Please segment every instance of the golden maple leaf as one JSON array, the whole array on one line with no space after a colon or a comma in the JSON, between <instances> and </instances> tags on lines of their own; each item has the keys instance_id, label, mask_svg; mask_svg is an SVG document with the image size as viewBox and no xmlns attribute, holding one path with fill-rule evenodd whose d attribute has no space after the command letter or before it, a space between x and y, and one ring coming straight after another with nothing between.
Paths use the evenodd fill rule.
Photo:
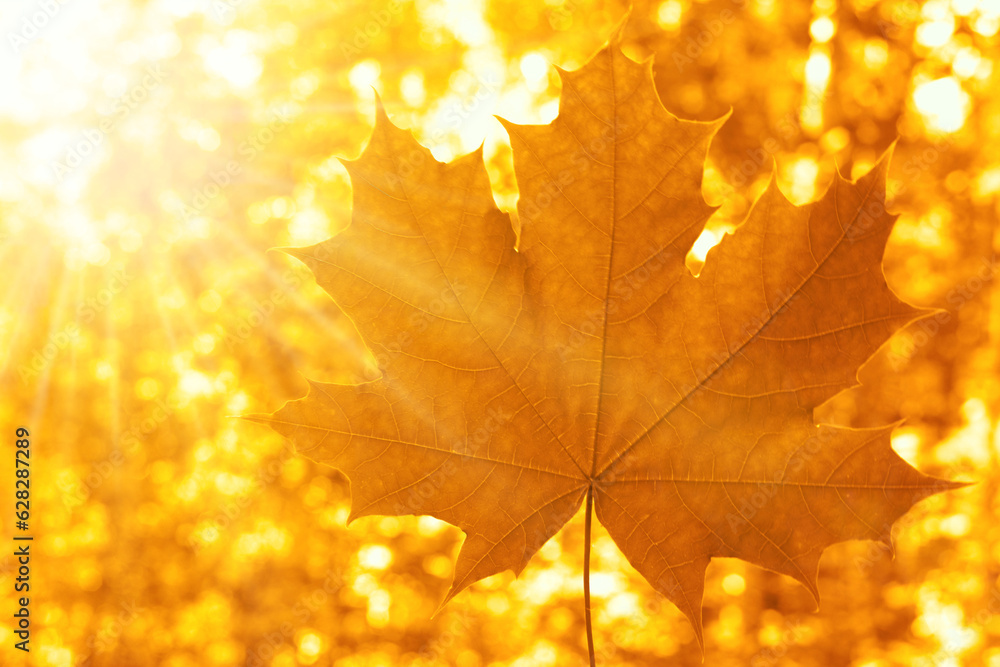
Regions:
<instances>
[{"instance_id":1,"label":"golden maple leaf","mask_svg":"<svg viewBox=\"0 0 1000 667\"><path fill-rule=\"evenodd\" d=\"M700 194L708 142L723 122L687 122L668 113L657 97L649 63L634 63L613 40L579 71L561 71L560 115L549 125L525 126L502 121L510 136L519 188L520 239L494 201L480 151L444 164L388 120L380 102L371 141L358 160L346 162L355 194L352 224L339 235L311 248L292 249L357 326L381 365L381 378L358 385L312 383L309 395L263 418L308 457L343 471L351 481L352 519L367 515L429 514L466 532L448 599L474 582L507 569L515 572L586 503L588 530L591 507L631 564L690 619L702 644L701 604L705 571L711 557L735 557L795 577L817 596L817 564L825 547L851 538L890 542L890 525L922 497L962 485L927 477L907 464L890 449L890 427L860 430L815 424L812 409L855 382L857 370L896 330L926 313L899 301L885 283L880 260L895 217L884 210L888 152L855 183L838 176L819 202L796 208L771 182L742 225L712 250L697 278L685 267L685 256L713 211Z\"/></svg>"}]
</instances>

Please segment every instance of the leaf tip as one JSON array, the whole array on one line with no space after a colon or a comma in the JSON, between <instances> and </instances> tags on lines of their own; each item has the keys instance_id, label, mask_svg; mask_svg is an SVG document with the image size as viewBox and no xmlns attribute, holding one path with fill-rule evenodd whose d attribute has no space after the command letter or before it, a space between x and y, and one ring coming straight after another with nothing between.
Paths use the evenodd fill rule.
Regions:
<instances>
[{"instance_id":1,"label":"leaf tip","mask_svg":"<svg viewBox=\"0 0 1000 667\"><path fill-rule=\"evenodd\" d=\"M899 141L899 137L897 137L891 141L889 145L876 162L876 164L884 163L888 164L891 160L895 149Z\"/></svg>"},{"instance_id":2,"label":"leaf tip","mask_svg":"<svg viewBox=\"0 0 1000 667\"><path fill-rule=\"evenodd\" d=\"M894 562L896 554L895 551L895 546L892 533L892 526L887 526L875 540L877 544L883 545L890 560Z\"/></svg>"},{"instance_id":3,"label":"leaf tip","mask_svg":"<svg viewBox=\"0 0 1000 667\"><path fill-rule=\"evenodd\" d=\"M430 617L432 619L436 619L444 610L448 603L460 592L465 589L463 588L456 589L454 582L448 592L434 610Z\"/></svg>"},{"instance_id":4,"label":"leaf tip","mask_svg":"<svg viewBox=\"0 0 1000 667\"><path fill-rule=\"evenodd\" d=\"M919 317L923 318L928 317L936 317L946 315L950 315L950 311L944 308L931 307L929 308L923 307L918 309L920 314Z\"/></svg>"},{"instance_id":5,"label":"leaf tip","mask_svg":"<svg viewBox=\"0 0 1000 667\"><path fill-rule=\"evenodd\" d=\"M430 618L435 618L453 598L465 588L465 586L458 586L456 582L453 581L447 593L435 610Z\"/></svg>"},{"instance_id":6,"label":"leaf tip","mask_svg":"<svg viewBox=\"0 0 1000 667\"><path fill-rule=\"evenodd\" d=\"M388 121L388 117L380 94L373 84L371 87L373 92L376 105L376 118L378 119L383 118Z\"/></svg>"},{"instance_id":7,"label":"leaf tip","mask_svg":"<svg viewBox=\"0 0 1000 667\"><path fill-rule=\"evenodd\" d=\"M273 419L273 414L269 414L247 413L249 414L233 415L226 415L227 418L244 420L245 421L264 424L269 424Z\"/></svg>"},{"instance_id":8,"label":"leaf tip","mask_svg":"<svg viewBox=\"0 0 1000 667\"><path fill-rule=\"evenodd\" d=\"M807 580L800 580L809 592L812 598L813 604L812 612L815 613L820 610L820 594L818 586L818 571L813 573Z\"/></svg>"},{"instance_id":9,"label":"leaf tip","mask_svg":"<svg viewBox=\"0 0 1000 667\"><path fill-rule=\"evenodd\" d=\"M271 252L282 253L294 257L298 258L299 252L305 249L301 247L287 246L276 246L268 248L266 252Z\"/></svg>"},{"instance_id":10,"label":"leaf tip","mask_svg":"<svg viewBox=\"0 0 1000 667\"><path fill-rule=\"evenodd\" d=\"M868 171L854 180L840 176L845 182L860 184L873 179L881 191L880 197L884 203L885 197L885 186L887 181L889 166L896 144L898 140L894 140L889 146L878 158Z\"/></svg>"},{"instance_id":11,"label":"leaf tip","mask_svg":"<svg viewBox=\"0 0 1000 667\"><path fill-rule=\"evenodd\" d=\"M781 568L781 572L790 576L803 585L811 595L814 605L814 612L818 611L820 606L820 594L818 584L819 560L822 549L818 552L808 552L795 561L789 561L789 564L795 563L793 567L787 569Z\"/></svg>"},{"instance_id":12,"label":"leaf tip","mask_svg":"<svg viewBox=\"0 0 1000 667\"><path fill-rule=\"evenodd\" d=\"M700 605L696 616L692 615L688 617L694 631L700 654L702 663L705 661L705 647L704 632L702 618L702 611Z\"/></svg>"},{"instance_id":13,"label":"leaf tip","mask_svg":"<svg viewBox=\"0 0 1000 667\"><path fill-rule=\"evenodd\" d=\"M353 178L354 174L354 168L356 164L360 159L360 157L356 159L351 159L344 157L339 156L336 158L348 173L349 176Z\"/></svg>"},{"instance_id":14,"label":"leaf tip","mask_svg":"<svg viewBox=\"0 0 1000 667\"><path fill-rule=\"evenodd\" d=\"M288 247L278 246L273 246L266 249L264 253L277 253L288 254Z\"/></svg>"},{"instance_id":15,"label":"leaf tip","mask_svg":"<svg viewBox=\"0 0 1000 667\"><path fill-rule=\"evenodd\" d=\"M970 481L948 480L937 478L933 478L934 486L932 493L944 492L958 490L978 485L980 481Z\"/></svg>"},{"instance_id":16,"label":"leaf tip","mask_svg":"<svg viewBox=\"0 0 1000 667\"><path fill-rule=\"evenodd\" d=\"M512 132L514 129L522 126L521 124L513 122L498 115L492 116L498 121L507 133L512 140L514 137Z\"/></svg>"},{"instance_id":17,"label":"leaf tip","mask_svg":"<svg viewBox=\"0 0 1000 667\"><path fill-rule=\"evenodd\" d=\"M307 259L309 256L308 251L310 247L274 247L270 249L276 252L280 252L293 258L303 263L308 267Z\"/></svg>"},{"instance_id":18,"label":"leaf tip","mask_svg":"<svg viewBox=\"0 0 1000 667\"><path fill-rule=\"evenodd\" d=\"M734 113L734 109L732 105L730 105L725 113L724 113L718 118L709 122L717 126L718 127L715 128L717 132L721 127Z\"/></svg>"},{"instance_id":19,"label":"leaf tip","mask_svg":"<svg viewBox=\"0 0 1000 667\"><path fill-rule=\"evenodd\" d=\"M623 39L626 26L631 16L633 9L632 3L630 3L625 13L612 30L608 41L608 45L619 46Z\"/></svg>"}]
</instances>

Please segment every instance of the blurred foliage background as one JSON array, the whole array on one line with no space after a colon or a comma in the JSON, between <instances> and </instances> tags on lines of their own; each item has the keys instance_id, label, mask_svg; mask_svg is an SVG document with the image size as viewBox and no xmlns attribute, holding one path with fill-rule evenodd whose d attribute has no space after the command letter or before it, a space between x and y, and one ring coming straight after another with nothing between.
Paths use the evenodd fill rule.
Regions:
<instances>
[{"instance_id":1,"label":"blurred foliage background","mask_svg":"<svg viewBox=\"0 0 1000 667\"><path fill-rule=\"evenodd\" d=\"M9 621L0 626L0 661L5 665L157 665L518 666L583 664L582 516L546 545L518 580L503 574L475 586L433 616L448 586L459 531L429 518L364 518L346 528L350 490L343 476L298 457L270 429L231 416L274 409L306 392L304 377L330 381L358 380L373 362L352 326L299 263L269 248L314 243L342 230L350 217L350 183L336 156L356 157L371 130L376 89L392 117L445 161L483 144L499 205L513 211L517 196L506 137L493 113L518 122L547 122L557 114L558 80L552 65L575 69L600 47L627 9L626 3L589 0L360 0L265 2L254 0L6 1L0 13L0 230L2 262L0 317L0 421L6 443L20 424L33 431L32 660L16 650ZM655 76L664 105L679 116L707 120L735 110L711 147L704 191L710 203L722 205L688 258L694 269L724 232L740 222L775 168L782 190L800 204L819 196L835 172L860 175L898 138L889 185L898 222L884 258L890 286L911 303L948 310L935 325L914 325L894 338L861 372L862 385L831 400L820 416L839 425L868 426L902 420L893 441L898 452L927 473L980 483L924 501L897 524L895 557L871 543L849 542L828 550L820 566L821 609L815 614L807 591L789 579L729 559L712 562L704 606L707 665L1000 666L1000 528L998 514L1000 295L994 278L1000 241L1000 4L994 0L819 0L786 4L775 0L635 1L623 46L633 58L655 57ZM594 541L595 632L600 665L701 665L689 624L636 574L598 526ZM13 610L13 556L0 556L0 599ZM5 491L0 518L4 540L13 534L13 495ZM12 456L3 456L0 477L13 480Z\"/></svg>"}]
</instances>

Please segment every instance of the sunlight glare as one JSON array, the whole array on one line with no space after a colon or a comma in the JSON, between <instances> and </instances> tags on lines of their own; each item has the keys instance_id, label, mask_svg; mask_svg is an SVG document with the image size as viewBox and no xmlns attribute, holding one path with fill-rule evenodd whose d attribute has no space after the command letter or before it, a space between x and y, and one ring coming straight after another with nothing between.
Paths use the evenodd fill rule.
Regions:
<instances>
[{"instance_id":1,"label":"sunlight glare","mask_svg":"<svg viewBox=\"0 0 1000 667\"><path fill-rule=\"evenodd\" d=\"M963 127L969 110L970 98L956 78L949 76L917 85L912 94L912 99L925 124L931 129L946 133L954 133Z\"/></svg>"},{"instance_id":2,"label":"sunlight glare","mask_svg":"<svg viewBox=\"0 0 1000 667\"><path fill-rule=\"evenodd\" d=\"M701 233L693 244L690 252L694 260L700 263L704 263L710 249L716 245L721 241L723 234L717 233L712 229L704 228Z\"/></svg>"},{"instance_id":3,"label":"sunlight glare","mask_svg":"<svg viewBox=\"0 0 1000 667\"><path fill-rule=\"evenodd\" d=\"M660 4L657 13L657 20L660 26L665 29L676 29L680 24L683 11L683 4L678 0L667 0Z\"/></svg>"},{"instance_id":4,"label":"sunlight glare","mask_svg":"<svg viewBox=\"0 0 1000 667\"><path fill-rule=\"evenodd\" d=\"M230 30L226 34L222 44L218 44L213 38L205 38L200 49L206 71L225 79L234 89L247 89L255 84L263 71L263 65L260 59L254 52L254 36L246 31L240 30Z\"/></svg>"},{"instance_id":5,"label":"sunlight glare","mask_svg":"<svg viewBox=\"0 0 1000 667\"><path fill-rule=\"evenodd\" d=\"M814 20L810 26L810 34L815 41L819 43L825 43L831 40L836 31L836 27L833 21L828 16L821 16Z\"/></svg>"},{"instance_id":6,"label":"sunlight glare","mask_svg":"<svg viewBox=\"0 0 1000 667\"><path fill-rule=\"evenodd\" d=\"M351 69L349 75L349 80L351 85L359 96L368 97L372 88L376 86L381 73L381 66L377 61L369 59L360 62Z\"/></svg>"}]
</instances>

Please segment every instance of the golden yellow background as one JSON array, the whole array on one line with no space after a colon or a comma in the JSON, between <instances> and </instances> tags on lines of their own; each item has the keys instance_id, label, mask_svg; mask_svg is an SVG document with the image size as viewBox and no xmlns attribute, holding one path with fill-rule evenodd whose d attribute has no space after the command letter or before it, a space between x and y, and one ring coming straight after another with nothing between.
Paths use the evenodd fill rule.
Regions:
<instances>
[{"instance_id":1,"label":"golden yellow background","mask_svg":"<svg viewBox=\"0 0 1000 667\"><path fill-rule=\"evenodd\" d=\"M445 161L483 144L500 207L513 211L517 197L507 140L493 113L518 122L547 122L557 114L558 79L551 65L578 68L605 40L628 6L589 0L349 0L267 3L250 0L66 1L4 3L0 21L0 291L1 525L4 544L13 544L14 429L32 430L32 658L12 649L14 548L0 547L0 662L4 665L134 665L538 666L583 664L582 516L543 548L518 581L506 573L474 586L432 617L449 584L459 531L430 518L364 518L346 528L350 490L343 476L296 456L274 432L232 416L273 410L306 392L305 378L345 382L364 377L374 363L350 323L295 260L268 248L316 243L349 224L351 187L337 156L355 157L366 142L378 89L391 117ZM667 0L634 4L623 47L636 60L654 55L657 85L666 108L683 117L707 120L735 110L711 146L704 191L709 203L722 205L691 253L691 267L744 215L775 167L781 189L799 204L817 197L835 173L860 174L898 137L889 186L899 219L885 255L889 284L910 303L949 310L940 326L913 325L893 339L862 371L863 385L830 401L820 418L843 425L870 426L905 420L892 439L898 452L925 472L980 484L923 501L897 524L895 559L871 542L832 547L820 565L821 610L814 614L808 592L792 580L726 559L709 568L705 606L706 665L1000 667L1000 430L1000 294L994 277L1000 241L1000 4L994 0L898 1ZM598 665L700 665L701 657L687 621L634 572L602 529L595 527L592 580Z\"/></svg>"}]
</instances>

